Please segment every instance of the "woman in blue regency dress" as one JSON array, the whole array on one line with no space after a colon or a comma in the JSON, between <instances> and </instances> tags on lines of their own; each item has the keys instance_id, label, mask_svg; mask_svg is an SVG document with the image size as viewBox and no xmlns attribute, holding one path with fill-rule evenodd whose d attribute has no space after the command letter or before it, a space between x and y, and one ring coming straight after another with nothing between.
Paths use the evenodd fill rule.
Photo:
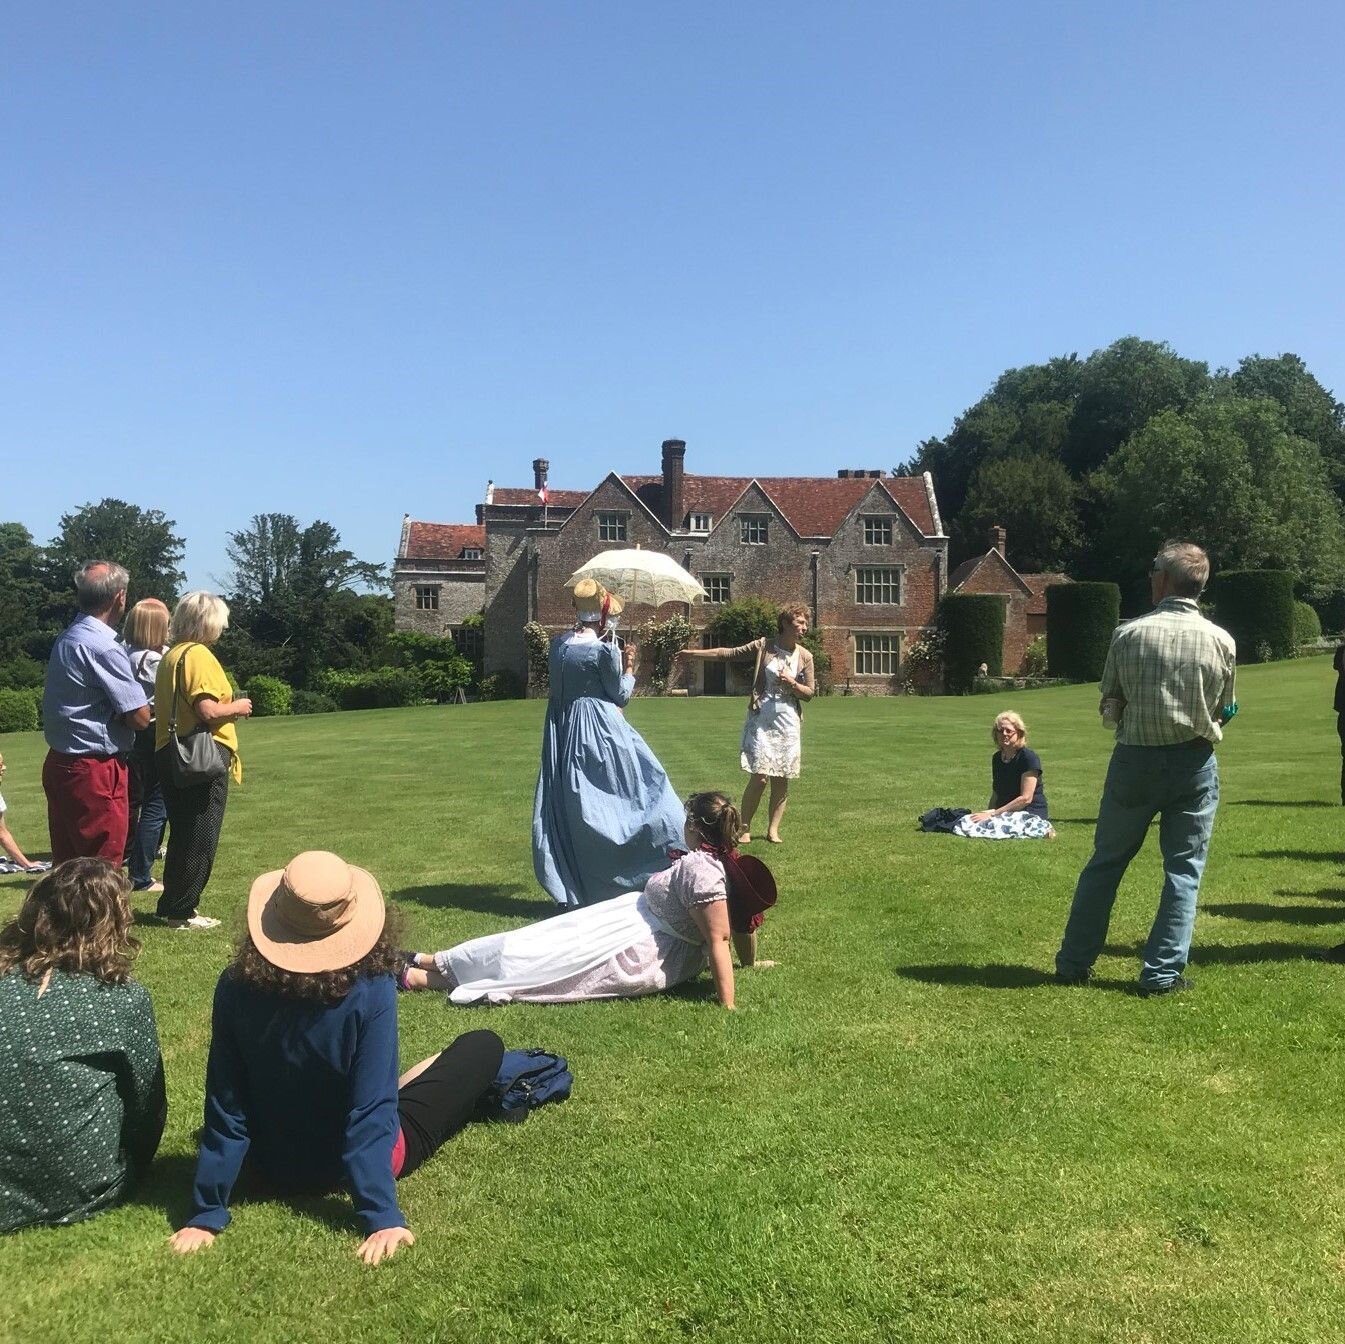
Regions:
<instances>
[{"instance_id":1,"label":"woman in blue regency dress","mask_svg":"<svg viewBox=\"0 0 1345 1344\"><path fill-rule=\"evenodd\" d=\"M634 689L634 647L627 647L624 658L613 633L622 602L590 579L575 584L576 629L553 640L549 661L550 699L544 727L541 766L535 794L533 824L534 869L539 882L558 905L569 907L594 903L624 892L642 890L650 876L671 866L669 851L682 843L684 808L656 757L622 712Z\"/></svg>"}]
</instances>

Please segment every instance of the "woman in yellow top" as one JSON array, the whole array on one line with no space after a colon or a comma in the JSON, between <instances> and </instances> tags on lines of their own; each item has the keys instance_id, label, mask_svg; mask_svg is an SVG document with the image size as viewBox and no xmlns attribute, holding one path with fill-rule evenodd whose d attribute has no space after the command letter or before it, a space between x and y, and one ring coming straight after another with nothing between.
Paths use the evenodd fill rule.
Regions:
<instances>
[{"instance_id":1,"label":"woman in yellow top","mask_svg":"<svg viewBox=\"0 0 1345 1344\"><path fill-rule=\"evenodd\" d=\"M168 634L170 646L159 665L155 688L156 722L156 760L169 819L169 840L157 913L174 928L216 928L221 921L199 914L197 908L212 869L225 811L230 777L241 783L242 773L235 723L253 713L250 699L234 697L228 677L209 646L215 643L228 625L229 608L221 598L201 590L183 595L173 613ZM228 770L209 782L185 788L175 784L164 755L173 718L180 739L201 727L207 728Z\"/></svg>"}]
</instances>

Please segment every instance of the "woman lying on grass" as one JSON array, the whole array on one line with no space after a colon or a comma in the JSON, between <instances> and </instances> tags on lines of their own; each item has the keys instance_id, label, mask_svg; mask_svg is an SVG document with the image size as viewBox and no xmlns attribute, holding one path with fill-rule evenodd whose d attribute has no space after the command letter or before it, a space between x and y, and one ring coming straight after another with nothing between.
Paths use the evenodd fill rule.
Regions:
<instances>
[{"instance_id":1,"label":"woman lying on grass","mask_svg":"<svg viewBox=\"0 0 1345 1344\"><path fill-rule=\"evenodd\" d=\"M329 852L308 852L254 882L249 900L247 937L216 987L207 1071L205 1113L190 1219L169 1241L179 1254L207 1247L230 1220L228 1202L246 1156L267 1189L306 1194L347 1188L366 1235L357 1254L374 1265L415 1241L396 1202L395 1181L408 1175L469 1121L500 1067L504 1046L492 1031L469 1032L397 1079L396 973L401 960L385 926L385 903L375 878Z\"/></svg>"},{"instance_id":2,"label":"woman lying on grass","mask_svg":"<svg viewBox=\"0 0 1345 1344\"><path fill-rule=\"evenodd\" d=\"M476 939L434 954L410 953L399 982L404 989L448 990L452 1003L523 1001L549 1003L652 994L694 978L709 963L719 1000L728 1010L735 1007L735 985L730 940L743 967L775 965L756 959L756 932L765 909L775 902L775 885L764 864L736 854L740 815L724 793L708 792L693 795L686 804L684 835L688 850L668 869L651 876L642 891L630 892L514 930Z\"/></svg>"}]
</instances>

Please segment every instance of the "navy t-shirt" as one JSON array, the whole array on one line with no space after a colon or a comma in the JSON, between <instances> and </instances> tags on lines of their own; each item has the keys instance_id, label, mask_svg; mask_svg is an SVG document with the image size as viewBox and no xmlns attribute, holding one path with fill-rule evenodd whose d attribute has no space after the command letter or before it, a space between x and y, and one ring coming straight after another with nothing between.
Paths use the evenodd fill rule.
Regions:
<instances>
[{"instance_id":1,"label":"navy t-shirt","mask_svg":"<svg viewBox=\"0 0 1345 1344\"><path fill-rule=\"evenodd\" d=\"M1002 759L1000 752L996 751L992 756L993 806L1000 807L1019 795L1021 788L1021 778L1024 773L1035 773L1038 777L1037 787L1031 802L1025 810L1044 819L1048 819L1047 801L1044 789L1044 780L1041 760L1035 751L1025 745L1007 762Z\"/></svg>"}]
</instances>

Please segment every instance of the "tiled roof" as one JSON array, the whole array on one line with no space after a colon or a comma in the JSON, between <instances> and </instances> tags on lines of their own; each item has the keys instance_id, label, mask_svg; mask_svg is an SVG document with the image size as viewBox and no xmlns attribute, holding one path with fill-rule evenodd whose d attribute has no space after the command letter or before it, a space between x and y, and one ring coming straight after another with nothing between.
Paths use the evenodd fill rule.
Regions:
<instances>
[{"instance_id":1,"label":"tiled roof","mask_svg":"<svg viewBox=\"0 0 1345 1344\"><path fill-rule=\"evenodd\" d=\"M684 478L684 506L687 512L709 513L717 520L729 510L754 479L800 536L832 536L856 504L875 484L881 487L924 535L935 535L937 531L923 477L842 478L832 477L724 477L687 474ZM663 481L661 476L624 476L620 478L658 518L662 519Z\"/></svg>"},{"instance_id":2,"label":"tiled roof","mask_svg":"<svg viewBox=\"0 0 1345 1344\"><path fill-rule=\"evenodd\" d=\"M1046 589L1053 585L1072 582L1069 577L1061 573L1034 573L1019 575L1032 591L1027 607L1027 613L1031 615L1046 615Z\"/></svg>"},{"instance_id":3,"label":"tiled roof","mask_svg":"<svg viewBox=\"0 0 1345 1344\"><path fill-rule=\"evenodd\" d=\"M963 562L953 570L949 578L948 585L949 591L955 592L964 581L972 575L985 557L983 555L974 557Z\"/></svg>"},{"instance_id":4,"label":"tiled roof","mask_svg":"<svg viewBox=\"0 0 1345 1344\"><path fill-rule=\"evenodd\" d=\"M440 524L413 520L409 522L405 558L420 559L459 559L466 547L485 551L485 526L468 524Z\"/></svg>"},{"instance_id":5,"label":"tiled roof","mask_svg":"<svg viewBox=\"0 0 1345 1344\"><path fill-rule=\"evenodd\" d=\"M541 501L535 488L504 488L496 487L493 492L491 502L496 505L531 506L541 509ZM589 492L566 490L548 490L548 506L562 508L576 508L588 497Z\"/></svg>"}]
</instances>

